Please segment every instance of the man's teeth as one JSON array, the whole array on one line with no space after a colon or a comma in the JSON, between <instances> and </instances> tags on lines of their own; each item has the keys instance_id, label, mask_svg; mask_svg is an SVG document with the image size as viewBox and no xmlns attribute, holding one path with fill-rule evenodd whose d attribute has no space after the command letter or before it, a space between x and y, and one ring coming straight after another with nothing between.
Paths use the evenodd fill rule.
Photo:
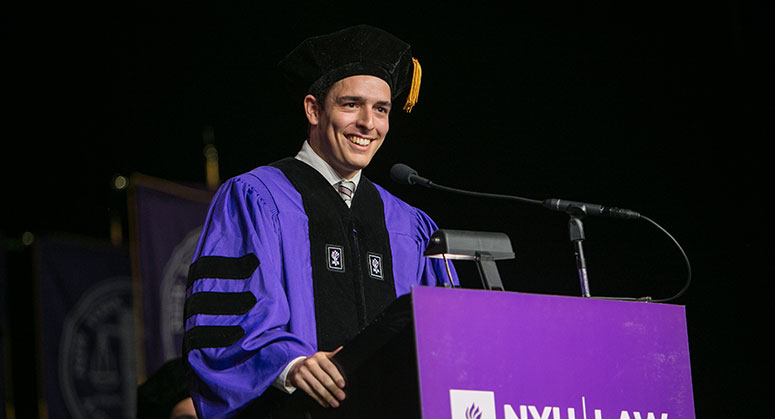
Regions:
<instances>
[{"instance_id":1,"label":"man's teeth","mask_svg":"<svg viewBox=\"0 0 775 419\"><path fill-rule=\"evenodd\" d=\"M365 146L370 144L371 140L355 136L350 136L349 135L348 140L359 145Z\"/></svg>"}]
</instances>

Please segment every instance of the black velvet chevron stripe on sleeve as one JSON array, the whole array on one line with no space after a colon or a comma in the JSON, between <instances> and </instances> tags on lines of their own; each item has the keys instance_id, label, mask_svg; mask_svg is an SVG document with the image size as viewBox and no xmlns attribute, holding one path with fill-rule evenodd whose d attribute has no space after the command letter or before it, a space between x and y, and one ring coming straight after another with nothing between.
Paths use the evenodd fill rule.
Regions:
<instances>
[{"instance_id":1,"label":"black velvet chevron stripe on sleeve","mask_svg":"<svg viewBox=\"0 0 775 419\"><path fill-rule=\"evenodd\" d=\"M241 326L196 326L185 332L183 338L183 353L187 354L190 350L195 349L219 347L227 347L235 343L246 334Z\"/></svg>"},{"instance_id":2,"label":"black velvet chevron stripe on sleeve","mask_svg":"<svg viewBox=\"0 0 775 419\"><path fill-rule=\"evenodd\" d=\"M251 253L240 257L210 256L203 256L199 258L190 266L188 276L187 287L190 287L197 279L208 278L229 279L236 280L245 279L251 276L260 263L255 254Z\"/></svg>"},{"instance_id":3,"label":"black velvet chevron stripe on sleeve","mask_svg":"<svg viewBox=\"0 0 775 419\"><path fill-rule=\"evenodd\" d=\"M212 292L201 292L192 294L186 301L184 311L185 315L185 319L197 314L218 315L239 315L247 313L257 302L256 298L250 291L236 293Z\"/></svg>"}]
</instances>

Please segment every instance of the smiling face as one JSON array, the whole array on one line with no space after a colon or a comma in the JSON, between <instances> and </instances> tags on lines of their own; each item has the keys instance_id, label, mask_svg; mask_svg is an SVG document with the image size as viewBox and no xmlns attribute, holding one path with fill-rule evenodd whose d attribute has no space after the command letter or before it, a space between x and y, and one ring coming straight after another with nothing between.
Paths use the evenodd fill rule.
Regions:
<instances>
[{"instance_id":1,"label":"smiling face","mask_svg":"<svg viewBox=\"0 0 775 419\"><path fill-rule=\"evenodd\" d=\"M348 179L367 166L382 144L389 129L389 114L391 106L391 94L389 85L383 80L373 76L359 75L345 78L332 85L326 97L324 106L320 106L315 97L307 95L304 101L305 110L310 126L310 135L309 142L314 151L338 172L342 176Z\"/></svg>"}]
</instances>

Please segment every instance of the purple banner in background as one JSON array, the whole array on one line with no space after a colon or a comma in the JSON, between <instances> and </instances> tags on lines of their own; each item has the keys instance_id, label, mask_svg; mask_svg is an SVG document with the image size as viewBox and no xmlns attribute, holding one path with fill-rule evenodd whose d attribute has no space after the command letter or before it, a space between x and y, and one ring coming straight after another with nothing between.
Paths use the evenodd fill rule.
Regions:
<instances>
[{"instance_id":1,"label":"purple banner in background","mask_svg":"<svg viewBox=\"0 0 775 419\"><path fill-rule=\"evenodd\" d=\"M183 312L187 274L213 192L199 186L191 187L165 180L142 175L133 175L131 180L134 235L132 250L134 262L133 272L141 284L141 301L143 325L142 333L143 345L141 356L145 366L144 372L146 377L151 375L167 361L181 355L183 328Z\"/></svg>"},{"instance_id":2,"label":"purple banner in background","mask_svg":"<svg viewBox=\"0 0 775 419\"><path fill-rule=\"evenodd\" d=\"M134 418L136 394L135 352L129 253L126 248L113 246L109 243L83 238L40 237L35 241L40 295L39 295L43 388L50 418Z\"/></svg>"},{"instance_id":3,"label":"purple banner in background","mask_svg":"<svg viewBox=\"0 0 775 419\"><path fill-rule=\"evenodd\" d=\"M684 306L489 291L416 287L413 296L422 410L424 419L682 419L695 417Z\"/></svg>"}]
</instances>

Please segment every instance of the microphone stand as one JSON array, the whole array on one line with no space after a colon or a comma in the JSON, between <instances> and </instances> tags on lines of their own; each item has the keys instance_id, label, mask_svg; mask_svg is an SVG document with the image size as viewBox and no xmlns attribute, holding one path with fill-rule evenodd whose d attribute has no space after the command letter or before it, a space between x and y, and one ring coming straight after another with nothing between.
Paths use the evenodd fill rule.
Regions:
<instances>
[{"instance_id":1,"label":"microphone stand","mask_svg":"<svg viewBox=\"0 0 775 419\"><path fill-rule=\"evenodd\" d=\"M569 228L570 239L574 247L574 252L576 260L576 264L582 292L582 297L591 297L588 275L582 242L585 238L583 223L580 216L570 212Z\"/></svg>"}]
</instances>

